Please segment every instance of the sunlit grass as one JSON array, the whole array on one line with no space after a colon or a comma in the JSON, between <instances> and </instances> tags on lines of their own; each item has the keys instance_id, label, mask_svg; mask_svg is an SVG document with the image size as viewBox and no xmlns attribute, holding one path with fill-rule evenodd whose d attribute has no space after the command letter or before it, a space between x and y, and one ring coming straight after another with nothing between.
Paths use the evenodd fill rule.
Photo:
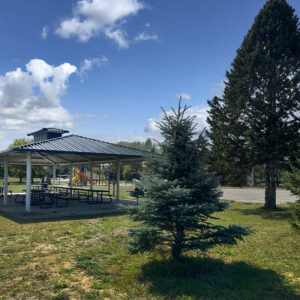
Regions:
<instances>
[{"instance_id":1,"label":"sunlit grass","mask_svg":"<svg viewBox=\"0 0 300 300\"><path fill-rule=\"evenodd\" d=\"M177 299L300 299L300 256L299 251L300 235L290 227L287 206L282 206L276 211L269 212L254 204L249 205L245 204L233 203L230 209L219 214L219 222L225 225L235 223L252 227L254 233L236 246L226 247L216 247L206 254L191 251L183 262L175 264L157 254L140 254L131 256L127 251L128 229L137 225L132 223L127 215L101 216L52 221L19 223L15 220L0 216L0 299Z\"/></svg>"}]
</instances>

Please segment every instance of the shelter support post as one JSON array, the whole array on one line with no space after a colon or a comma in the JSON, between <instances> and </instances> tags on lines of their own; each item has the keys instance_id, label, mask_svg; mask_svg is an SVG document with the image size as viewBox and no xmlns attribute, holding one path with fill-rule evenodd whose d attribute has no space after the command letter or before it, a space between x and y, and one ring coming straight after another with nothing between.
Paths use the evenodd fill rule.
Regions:
<instances>
[{"instance_id":1,"label":"shelter support post","mask_svg":"<svg viewBox=\"0 0 300 300\"><path fill-rule=\"evenodd\" d=\"M72 189L72 185L73 173L73 164L71 164L70 167L70 174L69 181L69 185Z\"/></svg>"},{"instance_id":2,"label":"shelter support post","mask_svg":"<svg viewBox=\"0 0 300 300\"><path fill-rule=\"evenodd\" d=\"M90 166L90 190L93 190L93 164L91 161Z\"/></svg>"},{"instance_id":3,"label":"shelter support post","mask_svg":"<svg viewBox=\"0 0 300 300\"><path fill-rule=\"evenodd\" d=\"M53 165L53 186L57 185L56 184L56 165Z\"/></svg>"},{"instance_id":4,"label":"shelter support post","mask_svg":"<svg viewBox=\"0 0 300 300\"><path fill-rule=\"evenodd\" d=\"M32 165L32 161L31 152L28 152L27 155L27 161L26 178L26 202L25 211L28 213L30 213L31 203L31 189Z\"/></svg>"},{"instance_id":5,"label":"shelter support post","mask_svg":"<svg viewBox=\"0 0 300 300\"><path fill-rule=\"evenodd\" d=\"M8 201L8 160L7 156L5 156L4 171L4 189L3 194L4 192L3 197L4 195L3 200L3 205L6 206Z\"/></svg>"},{"instance_id":6,"label":"shelter support post","mask_svg":"<svg viewBox=\"0 0 300 300\"><path fill-rule=\"evenodd\" d=\"M118 202L120 199L120 163L118 160L116 167L117 167L116 178L117 184L116 199Z\"/></svg>"}]
</instances>

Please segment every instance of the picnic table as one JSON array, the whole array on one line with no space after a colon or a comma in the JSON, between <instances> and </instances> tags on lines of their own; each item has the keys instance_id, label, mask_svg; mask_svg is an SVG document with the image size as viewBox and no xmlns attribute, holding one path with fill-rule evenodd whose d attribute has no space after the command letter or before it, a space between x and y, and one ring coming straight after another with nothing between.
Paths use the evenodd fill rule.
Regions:
<instances>
[{"instance_id":1,"label":"picnic table","mask_svg":"<svg viewBox=\"0 0 300 300\"><path fill-rule=\"evenodd\" d=\"M0 186L0 197L3 197L4 195L4 186ZM12 191L11 190L7 191L11 194L9 195L12 196Z\"/></svg>"},{"instance_id":2,"label":"picnic table","mask_svg":"<svg viewBox=\"0 0 300 300\"><path fill-rule=\"evenodd\" d=\"M103 200L104 200L103 196L105 195L105 196L109 197L110 201L111 204L112 200L112 197L108 190L93 190L91 191L94 197L94 194L96 194L96 200L93 196L92 199L93 200L88 203L104 203Z\"/></svg>"},{"instance_id":3,"label":"picnic table","mask_svg":"<svg viewBox=\"0 0 300 300\"><path fill-rule=\"evenodd\" d=\"M34 186L31 190L31 204L32 206L36 205L40 205L40 203L44 200L45 196L46 190L39 189L35 187ZM15 203L20 203L24 205L25 205L26 195L22 194L17 194L15 198ZM26 193L28 191L26 190L21 190Z\"/></svg>"},{"instance_id":4,"label":"picnic table","mask_svg":"<svg viewBox=\"0 0 300 300\"><path fill-rule=\"evenodd\" d=\"M60 186L53 186L49 189L45 189L42 185L33 185L31 191L31 205L38 205L42 208L51 208L54 204L58 207L67 207L70 200L77 200L90 204L97 204L108 203L103 201L105 196L109 198L109 203L113 202L112 201L112 196L108 190L93 190L81 188L74 187ZM25 204L26 195L22 194L18 194L15 199L15 203L20 203ZM22 190L25 192L27 190Z\"/></svg>"},{"instance_id":5,"label":"picnic table","mask_svg":"<svg viewBox=\"0 0 300 300\"><path fill-rule=\"evenodd\" d=\"M57 192L62 193L69 195L70 199L73 199L86 202L91 204L96 203L103 203L104 197L102 196L107 196L110 200L111 203L112 201L112 196L109 192L108 190L101 190L93 189L93 190L82 188L74 187L56 186L52 186L53 190Z\"/></svg>"}]
</instances>

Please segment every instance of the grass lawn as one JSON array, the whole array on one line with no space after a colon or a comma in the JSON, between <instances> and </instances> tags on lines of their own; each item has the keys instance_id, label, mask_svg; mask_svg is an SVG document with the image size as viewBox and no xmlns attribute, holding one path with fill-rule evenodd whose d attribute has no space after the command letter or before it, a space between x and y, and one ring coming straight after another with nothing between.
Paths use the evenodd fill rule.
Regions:
<instances>
[{"instance_id":1,"label":"grass lawn","mask_svg":"<svg viewBox=\"0 0 300 300\"><path fill-rule=\"evenodd\" d=\"M24 193L24 190L26 190L26 180L24 179L22 183L20 183L18 178L9 177L9 183L8 190L13 192L14 193ZM125 186L121 184L120 189L120 198L123 199L136 199L131 197L130 196L129 191L134 189L134 186L130 185ZM108 187L106 186L94 186L94 189L108 189ZM0 179L0 185L4 185L3 180L4 179ZM34 179L34 182L40 182L40 179L35 178L37 179ZM113 191L113 187L111 184L111 194ZM84 186L81 188L89 188L89 186ZM66 181L64 182L61 183L67 184L68 182ZM56 183L59 184L58 180Z\"/></svg>"},{"instance_id":2,"label":"grass lawn","mask_svg":"<svg viewBox=\"0 0 300 300\"><path fill-rule=\"evenodd\" d=\"M255 204L233 203L230 209L218 214L222 219L221 223L226 224L234 223L251 226L255 232L237 246L217 247L205 254L192 251L183 263L173 264L158 254L141 254L131 256L127 250L127 230L134 225L125 214L71 219L21 223L0 215L0 299L300 299L300 235L290 228L287 206L281 206L277 211L267 212Z\"/></svg>"},{"instance_id":3,"label":"grass lawn","mask_svg":"<svg viewBox=\"0 0 300 300\"><path fill-rule=\"evenodd\" d=\"M26 191L26 180L24 179L22 183L19 182L19 178L9 177L9 181L8 190L13 192L14 193L22 193L25 189ZM4 185L4 181L3 178L1 178L0 183L0 185ZM38 181L38 179L34 179L34 181Z\"/></svg>"}]
</instances>

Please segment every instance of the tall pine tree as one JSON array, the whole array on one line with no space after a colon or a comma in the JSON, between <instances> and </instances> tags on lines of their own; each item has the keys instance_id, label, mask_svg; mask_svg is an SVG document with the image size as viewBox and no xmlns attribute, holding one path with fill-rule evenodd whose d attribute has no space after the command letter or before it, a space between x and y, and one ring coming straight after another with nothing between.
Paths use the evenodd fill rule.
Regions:
<instances>
[{"instance_id":1,"label":"tall pine tree","mask_svg":"<svg viewBox=\"0 0 300 300\"><path fill-rule=\"evenodd\" d=\"M142 222L141 227L131 231L131 249L133 253L153 250L157 247L166 247L171 249L173 259L178 260L184 251L195 249L205 250L217 244L235 244L237 240L241 240L244 234L248 234L248 230L235 224L228 227L215 225L209 221L215 218L211 215L218 211L222 211L228 207L228 203L219 201L221 193L218 187L218 183L212 175L206 173L201 162L205 153L203 145L205 141L203 135L195 138L195 130L194 117L186 115L187 107L182 108L179 103L178 111L172 110L171 114L165 112L163 120L159 125L164 141L161 145L163 155L156 157L148 163L148 173L143 176L139 186L146 194L146 198L136 207L130 209L133 220Z\"/></svg>"},{"instance_id":2,"label":"tall pine tree","mask_svg":"<svg viewBox=\"0 0 300 300\"><path fill-rule=\"evenodd\" d=\"M209 130L207 130L207 135L210 140L210 150L207 157L208 169L211 172L215 173L219 178L221 185L238 186L242 186L246 184L246 176L249 168L245 163L245 158L241 161L241 153L245 153L246 156L245 148L241 147L240 143L236 143L236 141L232 139L230 134L229 119L226 111L226 107L223 99L215 97L210 101L208 101L209 108L207 122L209 125Z\"/></svg>"},{"instance_id":3,"label":"tall pine tree","mask_svg":"<svg viewBox=\"0 0 300 300\"><path fill-rule=\"evenodd\" d=\"M238 152L241 156L240 162L262 165L265 165L265 181L266 185L265 196L265 208L276 208L276 186L278 178L278 169L288 160L292 161L296 160L300 131L300 121L299 117L300 103L300 93L299 89L300 81L300 35L298 18L294 13L294 9L284 0L268 0L256 18L252 27L246 36L241 46L237 51L237 55L232 64L232 69L226 73L226 87L223 95L229 133L228 138L230 142L237 146ZM249 154L245 156L245 150Z\"/></svg>"}]
</instances>

